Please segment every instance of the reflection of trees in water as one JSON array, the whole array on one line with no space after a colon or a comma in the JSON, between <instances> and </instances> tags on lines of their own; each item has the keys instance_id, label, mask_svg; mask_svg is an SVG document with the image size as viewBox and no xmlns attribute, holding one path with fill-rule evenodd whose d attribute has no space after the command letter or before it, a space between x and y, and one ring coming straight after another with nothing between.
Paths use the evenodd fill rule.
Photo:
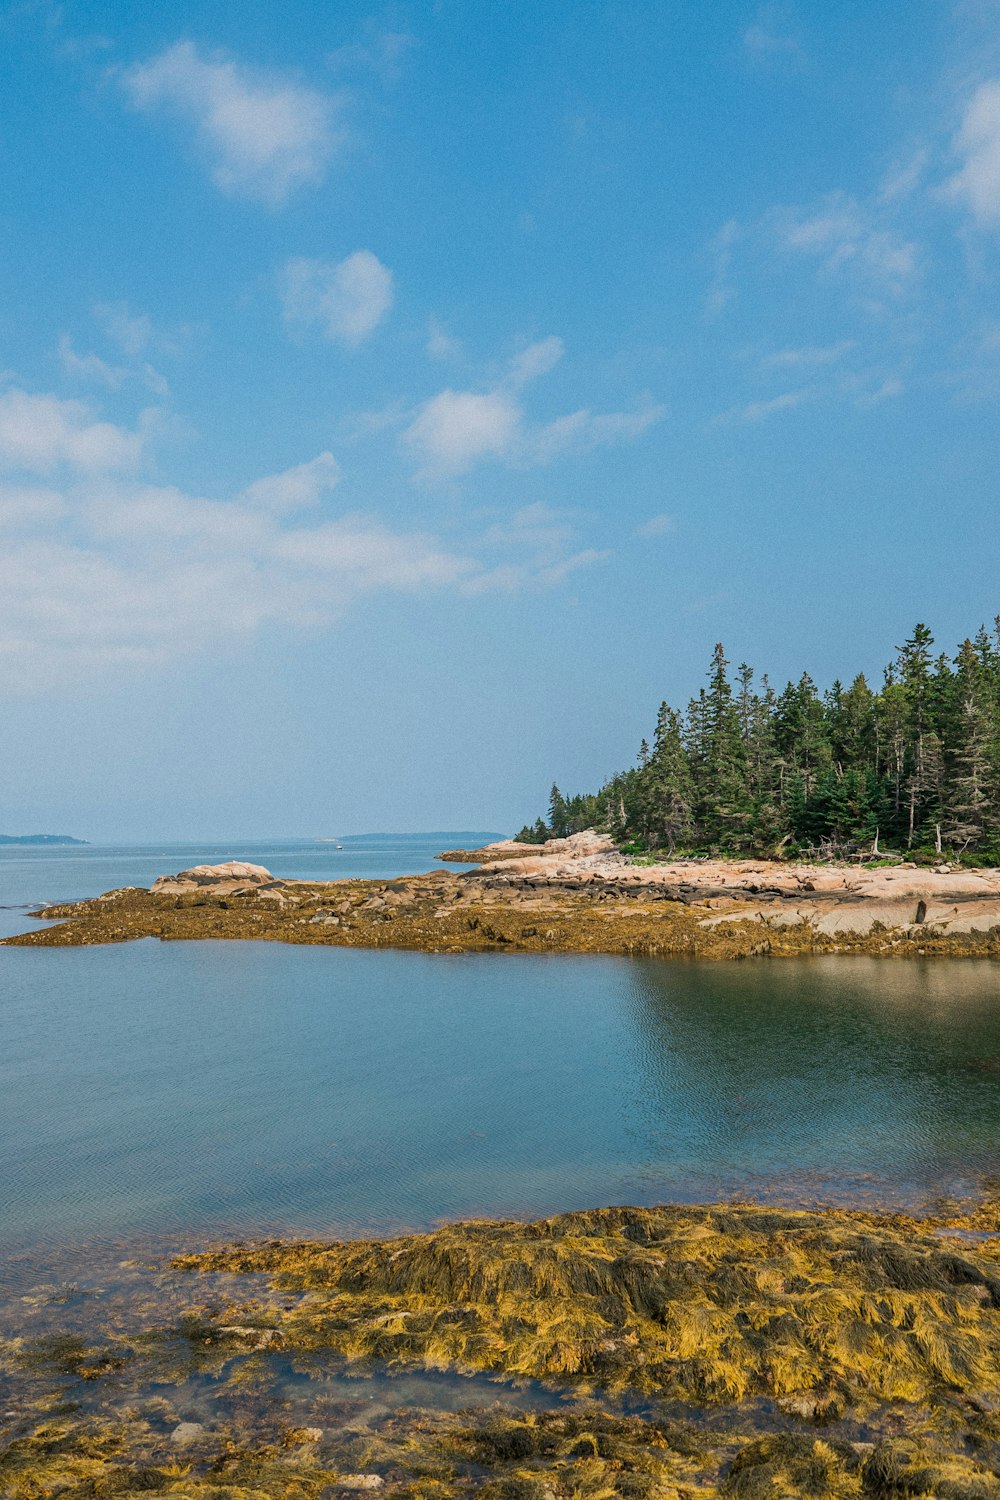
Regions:
<instances>
[{"instance_id":1,"label":"reflection of trees in water","mask_svg":"<svg viewBox=\"0 0 1000 1500\"><path fill-rule=\"evenodd\" d=\"M722 965L635 961L625 1000L631 1007L636 1049L635 1134L647 1159L673 1174L724 1183L747 1173L828 1172L836 1176L866 1175L922 1181L957 1172L990 1170L1000 1158L1000 1074L976 1068L976 1062L1000 1056L1000 1011L996 966L984 963L836 959Z\"/></svg>"}]
</instances>

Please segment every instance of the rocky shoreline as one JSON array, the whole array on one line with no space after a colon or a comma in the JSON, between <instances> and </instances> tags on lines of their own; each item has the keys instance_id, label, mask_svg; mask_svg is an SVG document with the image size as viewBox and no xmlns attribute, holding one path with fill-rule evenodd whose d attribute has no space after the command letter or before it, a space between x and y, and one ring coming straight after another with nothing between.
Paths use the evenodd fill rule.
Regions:
<instances>
[{"instance_id":1,"label":"rocky shoreline","mask_svg":"<svg viewBox=\"0 0 1000 1500\"><path fill-rule=\"evenodd\" d=\"M4 939L8 946L73 946L154 937L165 939L251 939L340 946L405 948L428 951L582 952L717 959L843 953L904 957L936 956L1000 957L1000 871L897 865L886 867L785 864L763 861L689 860L651 866L630 862L602 835L581 834L524 852L509 841L475 853L487 856L476 868L457 874L441 871L389 880L300 881L275 879L262 867L238 863L200 867L156 880L151 888L123 888L83 902L47 907L34 914L58 925Z\"/></svg>"}]
</instances>

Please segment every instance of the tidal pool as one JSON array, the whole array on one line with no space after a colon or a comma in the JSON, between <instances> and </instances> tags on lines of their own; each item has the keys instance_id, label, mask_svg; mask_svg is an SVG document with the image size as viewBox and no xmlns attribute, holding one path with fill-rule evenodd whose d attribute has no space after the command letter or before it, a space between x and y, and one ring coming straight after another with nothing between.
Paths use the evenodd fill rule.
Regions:
<instances>
[{"instance_id":1,"label":"tidal pool","mask_svg":"<svg viewBox=\"0 0 1000 1500\"><path fill-rule=\"evenodd\" d=\"M200 1241L221 1234L378 1232L468 1215L534 1215L607 1203L770 1195L796 1201L914 1202L941 1188L958 1189L1000 1166L1000 1021L996 968L988 962L828 959L719 965L566 956L438 955L249 943L141 943L74 950L0 950L0 1177L5 1187L0 1242L5 1249L136 1235Z\"/></svg>"}]
</instances>

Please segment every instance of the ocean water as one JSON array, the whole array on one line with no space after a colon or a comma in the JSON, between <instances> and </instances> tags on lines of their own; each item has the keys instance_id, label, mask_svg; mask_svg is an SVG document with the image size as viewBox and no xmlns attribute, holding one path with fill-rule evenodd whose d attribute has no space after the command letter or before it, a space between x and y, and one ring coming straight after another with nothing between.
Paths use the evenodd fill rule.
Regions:
<instances>
[{"instance_id":1,"label":"ocean water","mask_svg":"<svg viewBox=\"0 0 1000 1500\"><path fill-rule=\"evenodd\" d=\"M901 961L836 958L718 965L586 956L444 955L259 944L143 942L97 948L0 951L0 1252L145 1240L184 1244L259 1233L352 1234L416 1227L467 1215L536 1215L599 1204L755 1196L790 1202L914 1203L1000 1172L1000 992L997 966L985 961ZM430 868L441 840L345 841L342 852L326 845L0 851L0 899L8 932L30 926L25 905L135 884L203 859L250 858L284 875L386 875Z\"/></svg>"}]
</instances>

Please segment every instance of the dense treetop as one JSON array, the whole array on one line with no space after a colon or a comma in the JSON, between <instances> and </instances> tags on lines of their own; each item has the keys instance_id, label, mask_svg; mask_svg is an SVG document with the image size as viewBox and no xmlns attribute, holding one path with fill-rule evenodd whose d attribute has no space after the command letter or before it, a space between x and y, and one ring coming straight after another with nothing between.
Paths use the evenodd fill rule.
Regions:
<instances>
[{"instance_id":1,"label":"dense treetop","mask_svg":"<svg viewBox=\"0 0 1000 1500\"><path fill-rule=\"evenodd\" d=\"M952 656L935 653L931 630L919 623L888 667L877 692L859 673L847 687L839 680L821 694L807 672L779 692L744 663L732 677L722 644L716 645L705 685L682 712L662 702L651 745L643 740L637 765L614 776L596 793L565 797L554 785L548 814L519 835L534 842L591 827L605 829L621 842L669 854L704 852L779 856L879 854L889 850L945 854L972 862L1000 863L1000 615L991 634L984 627Z\"/></svg>"}]
</instances>

